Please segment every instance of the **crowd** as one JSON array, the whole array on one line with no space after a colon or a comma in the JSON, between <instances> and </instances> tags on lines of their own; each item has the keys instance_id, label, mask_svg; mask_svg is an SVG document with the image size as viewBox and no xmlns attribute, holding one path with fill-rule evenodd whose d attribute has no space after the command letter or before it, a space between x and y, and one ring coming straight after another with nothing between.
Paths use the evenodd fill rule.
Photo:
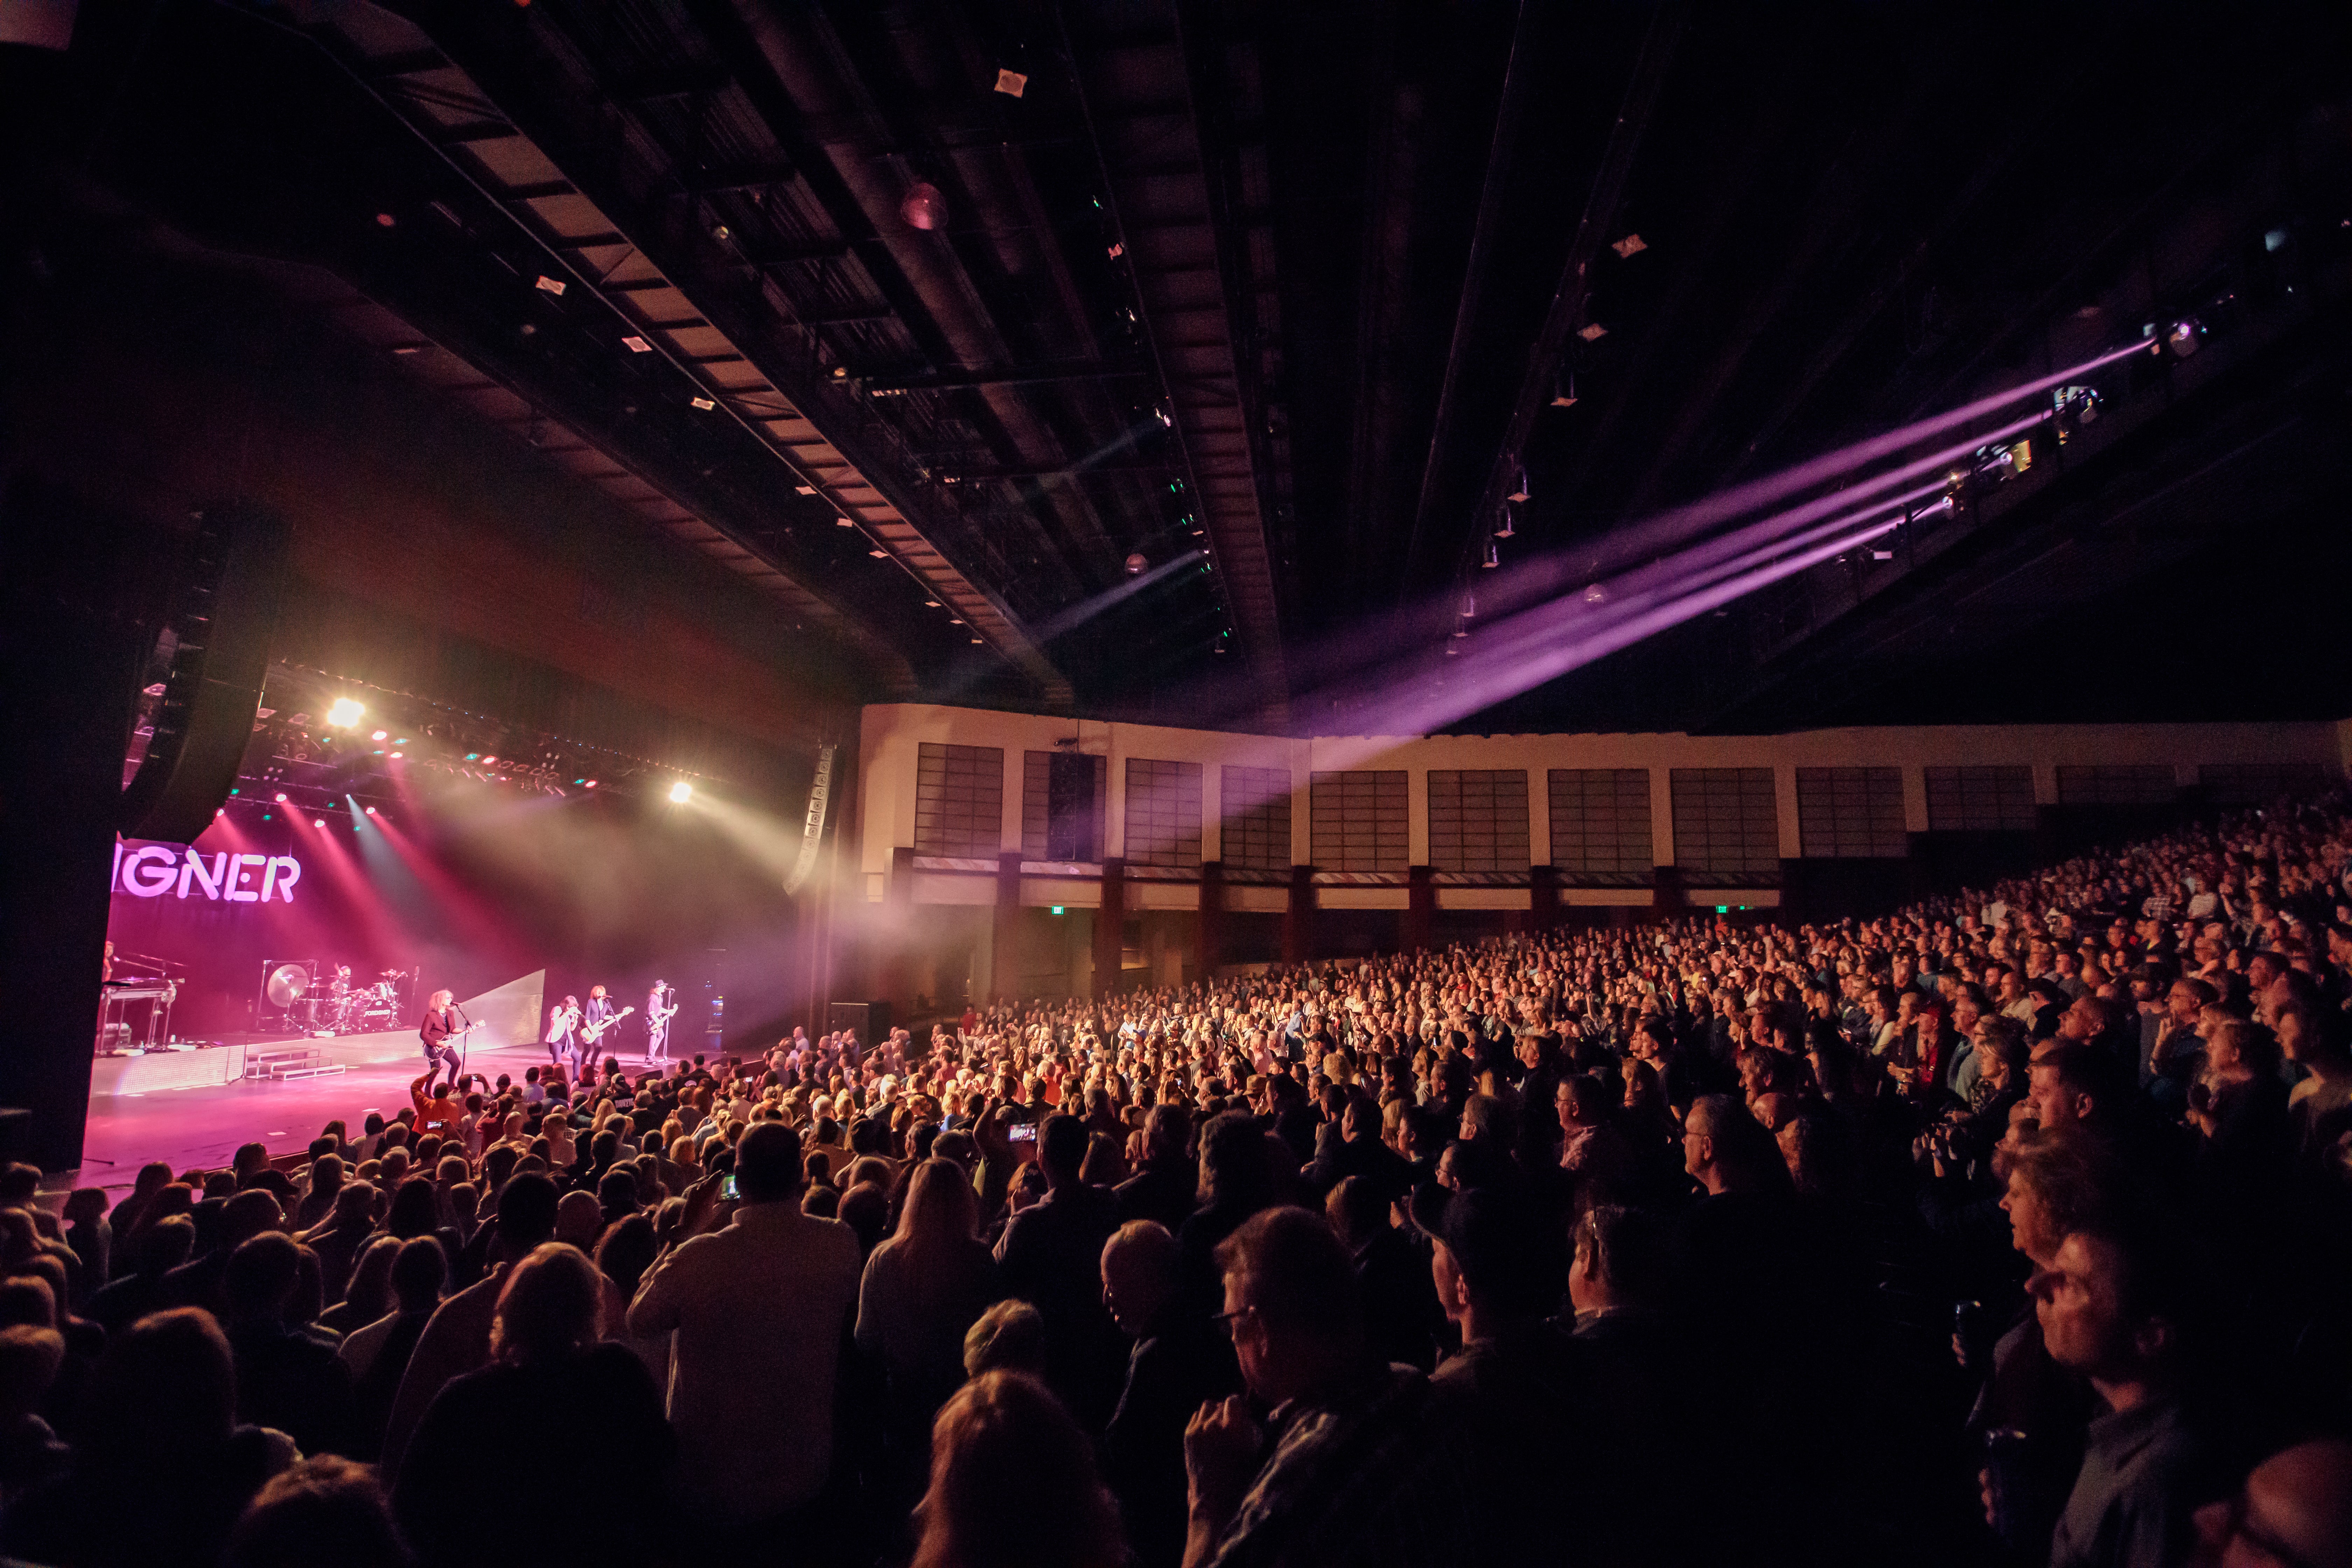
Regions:
<instances>
[{"instance_id":1,"label":"crowd","mask_svg":"<svg viewBox=\"0 0 2352 1568\"><path fill-rule=\"evenodd\" d=\"M1698 919L1555 933L965 1016L926 1040L793 1037L761 1058L682 1061L659 1073L418 1080L399 1115L331 1124L297 1162L249 1144L226 1172L143 1171L119 1203L83 1188L53 1211L28 1167L0 1174L0 1552L57 1565L783 1562L951 1568L1491 1563L2352 1563L2352 813L2332 801L2273 809L1864 921L1796 927Z\"/></svg>"}]
</instances>

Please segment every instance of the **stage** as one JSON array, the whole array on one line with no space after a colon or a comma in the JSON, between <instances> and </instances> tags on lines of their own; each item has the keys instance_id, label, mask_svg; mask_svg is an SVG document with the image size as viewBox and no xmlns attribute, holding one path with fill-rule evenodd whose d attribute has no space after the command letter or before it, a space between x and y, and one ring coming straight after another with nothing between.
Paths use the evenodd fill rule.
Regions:
<instances>
[{"instance_id":1,"label":"stage","mask_svg":"<svg viewBox=\"0 0 2352 1568\"><path fill-rule=\"evenodd\" d=\"M354 1137L370 1110L390 1117L409 1107L408 1086L424 1068L424 1059L412 1032L402 1055L350 1065L340 1074L281 1082L241 1080L141 1093L92 1095L83 1163L72 1185L127 1189L143 1163L163 1159L180 1170L226 1168L240 1143L260 1140L274 1156L300 1152L330 1119L343 1118ZM519 1081L526 1068L547 1062L542 1046L513 1046L472 1051L467 1068L492 1079L504 1072ZM243 1047L226 1047L204 1051L170 1053L159 1058L119 1058L130 1063L242 1053ZM351 1047L367 1036L305 1043Z\"/></svg>"}]
</instances>

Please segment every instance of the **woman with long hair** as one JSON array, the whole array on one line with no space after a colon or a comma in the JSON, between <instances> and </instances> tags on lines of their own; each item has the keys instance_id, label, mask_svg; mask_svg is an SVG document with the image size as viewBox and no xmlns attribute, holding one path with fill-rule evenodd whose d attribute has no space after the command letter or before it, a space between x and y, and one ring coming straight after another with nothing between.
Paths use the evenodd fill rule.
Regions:
<instances>
[{"instance_id":1,"label":"woman with long hair","mask_svg":"<svg viewBox=\"0 0 2352 1568\"><path fill-rule=\"evenodd\" d=\"M1041 1381L1022 1373L997 1372L982 1374L961 1389L940 1412L932 1431L929 1486L917 1510L921 1532L911 1568L1115 1568L1127 1558L1112 1500L1097 1476L1091 1443Z\"/></svg>"},{"instance_id":2,"label":"woman with long hair","mask_svg":"<svg viewBox=\"0 0 2352 1568\"><path fill-rule=\"evenodd\" d=\"M856 1328L856 1344L881 1363L887 1382L886 1420L894 1471L909 1490L918 1483L931 1416L963 1378L963 1334L1000 1293L996 1263L987 1245L978 1237L978 1200L960 1166L934 1157L915 1166L896 1229L869 1257L862 1279Z\"/></svg>"},{"instance_id":3,"label":"woman with long hair","mask_svg":"<svg viewBox=\"0 0 2352 1568\"><path fill-rule=\"evenodd\" d=\"M601 1342L605 1283L593 1264L575 1247L547 1242L513 1267L500 1289L490 1335L491 1365L452 1381L433 1400L405 1452L394 1497L394 1511L423 1568L442 1564L529 1562L545 1557L547 1521L518 1500L559 1498L577 1489L583 1456L593 1456L598 1472L627 1480L643 1505L603 1510L593 1529L568 1535L563 1556L573 1563L637 1564L652 1556L667 1539L666 1521L650 1501L658 1495L675 1447L658 1391L641 1360L622 1345ZM520 1440L528 1433L561 1435L561 1441Z\"/></svg>"}]
</instances>

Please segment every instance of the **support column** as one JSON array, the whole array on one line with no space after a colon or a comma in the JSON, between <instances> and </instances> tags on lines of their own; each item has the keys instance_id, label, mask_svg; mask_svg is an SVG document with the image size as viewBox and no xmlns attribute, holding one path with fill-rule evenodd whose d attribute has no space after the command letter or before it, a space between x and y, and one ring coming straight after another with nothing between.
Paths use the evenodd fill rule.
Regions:
<instances>
[{"instance_id":1,"label":"support column","mask_svg":"<svg viewBox=\"0 0 2352 1568\"><path fill-rule=\"evenodd\" d=\"M1093 938L1094 971L1092 994L1097 1000L1117 994L1121 984L1124 919L1124 861L1118 858L1107 858L1102 864L1100 905L1097 912Z\"/></svg>"},{"instance_id":2,"label":"support column","mask_svg":"<svg viewBox=\"0 0 2352 1568\"><path fill-rule=\"evenodd\" d=\"M894 847L884 894L886 915L880 942L872 998L887 1001L894 1022L913 1017L913 986L910 977L911 950L915 938L912 918L913 902L914 851L910 846Z\"/></svg>"},{"instance_id":3,"label":"support column","mask_svg":"<svg viewBox=\"0 0 2352 1568\"><path fill-rule=\"evenodd\" d=\"M1203 978L1213 973L1216 966L1224 962L1225 938L1223 866L1221 860L1209 860L1202 862L1197 929L1197 971Z\"/></svg>"},{"instance_id":4,"label":"support column","mask_svg":"<svg viewBox=\"0 0 2352 1568\"><path fill-rule=\"evenodd\" d=\"M1020 892L1022 855L1018 850L1000 853L995 900L992 913L991 999L997 1001L1018 1001Z\"/></svg>"},{"instance_id":5,"label":"support column","mask_svg":"<svg viewBox=\"0 0 2352 1568\"><path fill-rule=\"evenodd\" d=\"M1544 864L1530 867L1530 897L1528 924L1531 930L1538 932L1549 931L1558 924L1559 911L1559 883L1557 869L1553 865Z\"/></svg>"},{"instance_id":6,"label":"support column","mask_svg":"<svg viewBox=\"0 0 2352 1568\"><path fill-rule=\"evenodd\" d=\"M1291 868L1291 879L1282 930L1281 961L1286 965L1307 962L1313 950L1312 931L1316 897L1312 866L1294 865Z\"/></svg>"},{"instance_id":7,"label":"support column","mask_svg":"<svg viewBox=\"0 0 2352 1568\"><path fill-rule=\"evenodd\" d=\"M88 1114L124 757L145 640L143 589L154 586L142 568L165 557L151 531L17 481L0 498L0 797L11 804L10 828L0 839L0 968L12 990L9 1046L1 1061L0 1120L0 1158L30 1160L51 1173L80 1165Z\"/></svg>"},{"instance_id":8,"label":"support column","mask_svg":"<svg viewBox=\"0 0 2352 1568\"><path fill-rule=\"evenodd\" d=\"M1430 946L1435 900L1432 868L1424 864L1408 867L1407 904L1401 932L1402 948L1407 952L1425 950Z\"/></svg>"}]
</instances>

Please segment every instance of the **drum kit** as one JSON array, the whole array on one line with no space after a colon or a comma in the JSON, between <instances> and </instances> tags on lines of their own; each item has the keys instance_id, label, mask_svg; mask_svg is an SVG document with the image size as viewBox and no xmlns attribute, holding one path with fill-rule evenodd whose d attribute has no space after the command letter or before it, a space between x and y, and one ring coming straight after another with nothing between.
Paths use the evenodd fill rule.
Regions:
<instances>
[{"instance_id":1,"label":"drum kit","mask_svg":"<svg viewBox=\"0 0 2352 1568\"><path fill-rule=\"evenodd\" d=\"M406 992L414 986L417 971L383 970L374 981L354 981L351 967L302 961L274 963L266 967L264 991L268 1004L278 1013L283 1026L311 1036L347 1035L397 1028L405 1014Z\"/></svg>"}]
</instances>

